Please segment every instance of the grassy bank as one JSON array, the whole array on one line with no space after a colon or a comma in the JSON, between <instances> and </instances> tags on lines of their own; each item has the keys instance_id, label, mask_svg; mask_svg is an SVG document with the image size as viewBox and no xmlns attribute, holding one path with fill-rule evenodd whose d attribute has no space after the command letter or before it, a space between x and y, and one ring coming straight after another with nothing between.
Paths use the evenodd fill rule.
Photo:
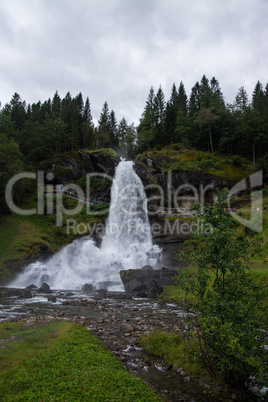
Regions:
<instances>
[{"instance_id":1,"label":"grassy bank","mask_svg":"<svg viewBox=\"0 0 268 402\"><path fill-rule=\"evenodd\" d=\"M147 352L152 355L159 357L165 360L165 362L172 365L175 370L181 367L192 377L197 378L201 377L206 378L207 374L203 368L199 357L200 353L197 342L192 339L185 340L180 333L166 333L162 331L155 331L141 337L141 342Z\"/></svg>"},{"instance_id":2,"label":"grassy bank","mask_svg":"<svg viewBox=\"0 0 268 402\"><path fill-rule=\"evenodd\" d=\"M47 322L42 321L35 323L5 323L0 325L0 342L6 345L8 349L0 349L0 401L16 401L20 400L35 401L39 400L46 401L54 400L65 401L89 400L100 401L157 401L161 400L143 381L128 373L109 351L83 327L65 321L55 322Z\"/></svg>"},{"instance_id":3,"label":"grassy bank","mask_svg":"<svg viewBox=\"0 0 268 402\"><path fill-rule=\"evenodd\" d=\"M247 160L235 155L231 157L222 156L215 153L198 151L194 149L189 149L184 147L179 144L173 144L158 150L148 151L140 156L141 161L146 162L147 157L154 159L155 163L159 160L163 174L169 171L174 171L203 172L220 178L221 179L233 181L239 181L256 170L256 166L254 166Z\"/></svg>"},{"instance_id":4,"label":"grassy bank","mask_svg":"<svg viewBox=\"0 0 268 402\"><path fill-rule=\"evenodd\" d=\"M262 201L263 203L263 208L262 212L263 222L262 231L259 233L255 233L240 225L237 230L241 235L245 235L250 236L250 239L263 237L262 249L262 253L251 258L252 259L244 264L248 267L248 273L252 275L259 276L264 281L268 284L268 262L265 261L268 260L268 204L267 187L263 190L264 196ZM180 304L183 299L190 305L197 303L193 295L188 295L179 285L165 287L162 296L166 299L172 300ZM245 207L238 209L236 213L240 216L246 219L250 219L250 205L245 206ZM187 267L181 270L181 272L186 274L192 276L196 275L197 269L193 267ZM254 209L254 202L253 207ZM267 303L268 306L268 300Z\"/></svg>"}]
</instances>

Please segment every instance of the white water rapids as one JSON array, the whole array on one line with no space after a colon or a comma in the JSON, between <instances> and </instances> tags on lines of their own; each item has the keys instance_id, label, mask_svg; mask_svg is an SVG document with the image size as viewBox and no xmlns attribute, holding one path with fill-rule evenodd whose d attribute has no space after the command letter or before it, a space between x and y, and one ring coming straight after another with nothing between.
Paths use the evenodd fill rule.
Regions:
<instances>
[{"instance_id":1,"label":"white water rapids","mask_svg":"<svg viewBox=\"0 0 268 402\"><path fill-rule=\"evenodd\" d=\"M56 254L46 262L37 261L27 266L24 270L9 286L19 288L34 284L39 286L44 282L48 283L51 288L58 289L79 289L86 283L90 283L97 287L101 287L103 282L121 282L119 271L129 269L138 269L148 264L155 268L161 257L161 250L158 246L153 245L147 211L147 200L142 182L133 169L133 161L121 161L117 167L111 190L111 201L106 231L99 249L92 238L83 238L74 241Z\"/></svg>"}]
</instances>

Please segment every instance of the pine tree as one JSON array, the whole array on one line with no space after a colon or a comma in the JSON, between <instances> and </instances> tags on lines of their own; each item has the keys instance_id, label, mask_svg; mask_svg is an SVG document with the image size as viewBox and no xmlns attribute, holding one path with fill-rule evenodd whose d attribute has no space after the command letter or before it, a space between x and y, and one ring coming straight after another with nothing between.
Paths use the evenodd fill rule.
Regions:
<instances>
[{"instance_id":1,"label":"pine tree","mask_svg":"<svg viewBox=\"0 0 268 402\"><path fill-rule=\"evenodd\" d=\"M248 105L249 105L247 92L246 91L244 88L245 87L240 87L240 88L236 96L234 105L236 110L242 112L243 112Z\"/></svg>"},{"instance_id":2,"label":"pine tree","mask_svg":"<svg viewBox=\"0 0 268 402\"><path fill-rule=\"evenodd\" d=\"M154 114L154 100L155 96L153 87L151 87L149 93L145 106L144 110L140 119L140 122L137 128L138 136L138 140L137 149L142 153L145 149L149 149L154 146L155 140Z\"/></svg>"},{"instance_id":3,"label":"pine tree","mask_svg":"<svg viewBox=\"0 0 268 402\"><path fill-rule=\"evenodd\" d=\"M52 103L52 110L53 118L59 118L61 114L61 99L59 95L57 90L53 98Z\"/></svg>"},{"instance_id":4,"label":"pine tree","mask_svg":"<svg viewBox=\"0 0 268 402\"><path fill-rule=\"evenodd\" d=\"M265 107L265 95L264 93L262 84L258 81L255 87L252 98L252 105L255 110L256 110L261 114L262 114Z\"/></svg>"},{"instance_id":5,"label":"pine tree","mask_svg":"<svg viewBox=\"0 0 268 402\"><path fill-rule=\"evenodd\" d=\"M119 123L118 128L118 134L119 146L121 149L125 147L125 141L127 133L127 129L128 127L126 119L123 117Z\"/></svg>"},{"instance_id":6,"label":"pine tree","mask_svg":"<svg viewBox=\"0 0 268 402\"><path fill-rule=\"evenodd\" d=\"M93 138L94 126L91 111L89 99L87 96L83 112L82 123L82 135L83 147L87 148L87 147L91 148L93 145Z\"/></svg>"},{"instance_id":7,"label":"pine tree","mask_svg":"<svg viewBox=\"0 0 268 402\"><path fill-rule=\"evenodd\" d=\"M9 104L5 105L4 109L6 114L10 115L10 116L12 120L15 124L16 128L20 130L23 126L27 116L26 113L26 102L22 100L19 94L15 92Z\"/></svg>"},{"instance_id":8,"label":"pine tree","mask_svg":"<svg viewBox=\"0 0 268 402\"><path fill-rule=\"evenodd\" d=\"M211 94L211 106L212 106L217 109L224 107L225 108L224 98L220 87L219 82L215 77L213 77L210 82Z\"/></svg>"},{"instance_id":9,"label":"pine tree","mask_svg":"<svg viewBox=\"0 0 268 402\"><path fill-rule=\"evenodd\" d=\"M179 86L177 99L178 109L179 110L183 113L184 116L186 116L188 108L187 102L187 96L183 82L181 81Z\"/></svg>"},{"instance_id":10,"label":"pine tree","mask_svg":"<svg viewBox=\"0 0 268 402\"><path fill-rule=\"evenodd\" d=\"M155 143L154 145L165 145L164 132L165 113L166 107L164 94L161 87L162 86L160 86L154 99L153 108L154 112L153 115L154 125L156 128Z\"/></svg>"},{"instance_id":11,"label":"pine tree","mask_svg":"<svg viewBox=\"0 0 268 402\"><path fill-rule=\"evenodd\" d=\"M178 109L178 94L177 89L175 83L173 83L170 99L167 101L165 115L164 132L165 130L164 140L164 144L167 144L172 142L174 138L174 133L176 126L176 116Z\"/></svg>"},{"instance_id":12,"label":"pine tree","mask_svg":"<svg viewBox=\"0 0 268 402\"><path fill-rule=\"evenodd\" d=\"M111 147L114 148L118 147L119 142L117 132L117 123L115 115L115 111L111 110L109 120L109 135Z\"/></svg>"},{"instance_id":13,"label":"pine tree","mask_svg":"<svg viewBox=\"0 0 268 402\"><path fill-rule=\"evenodd\" d=\"M96 146L99 147L109 147L111 146L110 137L110 116L109 109L107 101L105 101L102 110L98 123L98 133Z\"/></svg>"},{"instance_id":14,"label":"pine tree","mask_svg":"<svg viewBox=\"0 0 268 402\"><path fill-rule=\"evenodd\" d=\"M199 82L196 82L196 83L192 89L191 92L189 106L189 112L191 117L194 118L194 117L199 110L201 106L201 101L200 86Z\"/></svg>"},{"instance_id":15,"label":"pine tree","mask_svg":"<svg viewBox=\"0 0 268 402\"><path fill-rule=\"evenodd\" d=\"M61 118L63 122L67 124L69 129L70 129L71 121L71 109L72 97L70 93L71 92L67 92L66 96L62 99L61 104Z\"/></svg>"}]
</instances>

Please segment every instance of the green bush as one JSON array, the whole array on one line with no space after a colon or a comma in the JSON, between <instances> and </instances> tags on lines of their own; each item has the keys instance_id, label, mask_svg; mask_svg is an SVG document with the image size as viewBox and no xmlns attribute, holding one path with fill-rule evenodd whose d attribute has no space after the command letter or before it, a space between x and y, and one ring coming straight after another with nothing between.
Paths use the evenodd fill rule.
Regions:
<instances>
[{"instance_id":1,"label":"green bush","mask_svg":"<svg viewBox=\"0 0 268 402\"><path fill-rule=\"evenodd\" d=\"M244 163L241 157L237 155L234 155L232 158L232 164L234 167L243 168L244 164Z\"/></svg>"},{"instance_id":2,"label":"green bush","mask_svg":"<svg viewBox=\"0 0 268 402\"><path fill-rule=\"evenodd\" d=\"M204 159L198 162L198 166L203 169L204 168L208 168L213 167L215 163L213 159Z\"/></svg>"},{"instance_id":3,"label":"green bush","mask_svg":"<svg viewBox=\"0 0 268 402\"><path fill-rule=\"evenodd\" d=\"M181 252L177 259L183 259L197 266L197 273L193 278L187 277L184 282L182 275L180 279L182 285L186 292L194 294L199 301L198 308L199 312L198 319L199 326L198 337L204 365L210 374L214 376L220 373L226 383L232 383L236 385L243 385L252 375L261 384L267 370L268 357L264 350L266 321L265 308L265 300L268 295L267 286L261 277L255 280L247 272L248 268L245 264L250 256L260 252L261 238L256 238L252 240L236 232L236 223L229 213L225 211L228 191L223 191L218 193L218 201L212 206L206 208L202 224L211 226L212 230L206 233L198 233L194 236L196 241L190 253Z\"/></svg>"},{"instance_id":4,"label":"green bush","mask_svg":"<svg viewBox=\"0 0 268 402\"><path fill-rule=\"evenodd\" d=\"M258 161L258 169L264 170L263 171L264 174L268 174L268 161L266 159L262 158L261 157Z\"/></svg>"},{"instance_id":5,"label":"green bush","mask_svg":"<svg viewBox=\"0 0 268 402\"><path fill-rule=\"evenodd\" d=\"M181 149L181 145L179 144L173 144L172 147L173 150L180 151Z\"/></svg>"}]
</instances>

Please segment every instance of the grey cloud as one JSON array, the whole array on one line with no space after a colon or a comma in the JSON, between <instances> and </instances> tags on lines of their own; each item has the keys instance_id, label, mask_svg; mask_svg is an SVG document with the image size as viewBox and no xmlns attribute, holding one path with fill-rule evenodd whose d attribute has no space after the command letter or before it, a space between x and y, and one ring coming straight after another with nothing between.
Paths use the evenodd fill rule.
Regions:
<instances>
[{"instance_id":1,"label":"grey cloud","mask_svg":"<svg viewBox=\"0 0 268 402\"><path fill-rule=\"evenodd\" d=\"M143 109L151 84L157 90L161 83L167 99L169 97L172 83L183 81L189 96L192 87L205 73L209 79L214 75L218 79L228 102L232 102L240 86L244 85L250 94L258 79L265 84L267 80L267 53L266 49L268 30L266 26L267 2L263 0L227 0L223 2L212 0L146 0L76 0L15 0L11 2L1 0L0 5L0 44L1 48L0 69L0 100L4 103L8 102L15 91L21 94L22 98L31 103L52 97L57 89L62 97L69 91L74 96L81 91L85 97L89 96L95 121L98 120L103 103L106 99L110 108L114 110L119 121L124 115L129 122L137 123Z\"/></svg>"}]
</instances>

